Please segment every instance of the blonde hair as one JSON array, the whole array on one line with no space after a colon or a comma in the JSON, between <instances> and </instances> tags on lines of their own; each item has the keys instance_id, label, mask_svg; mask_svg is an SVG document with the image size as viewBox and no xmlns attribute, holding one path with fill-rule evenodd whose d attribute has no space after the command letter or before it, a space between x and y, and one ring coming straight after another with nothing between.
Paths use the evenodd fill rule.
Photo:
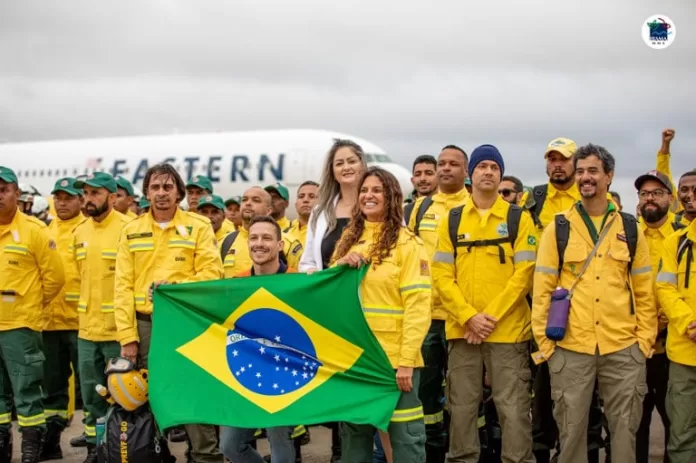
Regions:
<instances>
[{"instance_id":1,"label":"blonde hair","mask_svg":"<svg viewBox=\"0 0 696 463\"><path fill-rule=\"evenodd\" d=\"M367 168L364 151L361 146L351 140L341 139L334 139L334 142L327 155L323 168L317 195L317 204L312 214L310 225L315 233L318 217L325 214L327 223L327 234L335 229L337 221L336 214L336 209L333 202L336 196L340 194L340 186L333 172L333 161L338 150L345 147L350 149L360 160L363 168L363 173Z\"/></svg>"}]
</instances>

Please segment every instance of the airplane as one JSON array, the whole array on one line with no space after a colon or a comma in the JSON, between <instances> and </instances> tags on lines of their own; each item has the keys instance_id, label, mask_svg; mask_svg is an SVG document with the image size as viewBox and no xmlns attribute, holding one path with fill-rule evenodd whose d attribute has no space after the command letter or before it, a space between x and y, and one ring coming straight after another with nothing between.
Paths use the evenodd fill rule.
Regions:
<instances>
[{"instance_id":1,"label":"airplane","mask_svg":"<svg viewBox=\"0 0 696 463\"><path fill-rule=\"evenodd\" d=\"M246 189L256 185L263 186L281 183L288 188L290 195L290 206L286 212L289 219L295 218L294 200L298 186L309 179L319 182L325 157L335 138L348 139L358 143L364 150L367 164L381 167L395 175L405 197L412 191L411 174L407 169L396 163L378 146L364 139L333 131L302 129L252 131L124 137L9 143L0 143L0 162L16 172L19 182L47 198L56 181L64 176L81 177L99 171L126 177L138 190L142 190L142 181L148 168L160 162L167 162L173 165L186 182L196 175L206 175L213 181L214 193L226 199L243 194Z\"/></svg>"}]
</instances>

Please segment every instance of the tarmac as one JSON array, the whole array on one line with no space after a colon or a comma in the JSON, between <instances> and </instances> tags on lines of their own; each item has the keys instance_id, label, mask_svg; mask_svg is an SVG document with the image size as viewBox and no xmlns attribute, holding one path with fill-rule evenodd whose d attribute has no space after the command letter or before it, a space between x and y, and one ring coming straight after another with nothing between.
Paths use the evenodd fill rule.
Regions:
<instances>
[{"instance_id":1,"label":"tarmac","mask_svg":"<svg viewBox=\"0 0 696 463\"><path fill-rule=\"evenodd\" d=\"M321 426L310 427L311 439L310 443L302 447L303 463L329 463L331 454L330 450L331 438L331 433L329 429ZM86 456L86 448L75 448L70 446L69 441L83 432L82 421L82 411L77 411L74 416L70 427L66 429L62 436L63 460L53 460L68 463L82 463ZM659 416L656 411L652 417L651 436L650 463L661 463L664 441L664 433ZM185 453L187 444L183 443L171 443L170 447L177 459L177 463L186 463ZM15 421L13 428L14 435L13 456L12 463L20 463L21 438L18 434ZM259 442L259 451L263 456L269 453L268 443L264 440ZM613 455L613 461L617 463L625 462L626 460ZM603 453L599 461L604 461Z\"/></svg>"}]
</instances>

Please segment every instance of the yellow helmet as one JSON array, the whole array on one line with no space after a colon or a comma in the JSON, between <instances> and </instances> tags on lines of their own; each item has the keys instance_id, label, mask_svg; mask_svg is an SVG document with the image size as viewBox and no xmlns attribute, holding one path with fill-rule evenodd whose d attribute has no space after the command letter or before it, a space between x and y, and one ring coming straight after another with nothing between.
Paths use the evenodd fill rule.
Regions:
<instances>
[{"instance_id":1,"label":"yellow helmet","mask_svg":"<svg viewBox=\"0 0 696 463\"><path fill-rule=\"evenodd\" d=\"M105 370L107 377L107 387L112 398L117 403L123 408L128 411L134 411L148 401L148 371L144 369L136 370L132 362L124 358L114 358L108 360Z\"/></svg>"}]
</instances>

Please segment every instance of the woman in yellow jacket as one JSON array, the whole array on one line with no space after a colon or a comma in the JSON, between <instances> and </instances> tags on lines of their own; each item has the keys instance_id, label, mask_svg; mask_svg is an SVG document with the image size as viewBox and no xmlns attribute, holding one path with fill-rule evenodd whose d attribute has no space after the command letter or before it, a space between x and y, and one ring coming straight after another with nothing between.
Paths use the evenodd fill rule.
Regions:
<instances>
[{"instance_id":1,"label":"woman in yellow jacket","mask_svg":"<svg viewBox=\"0 0 696 463\"><path fill-rule=\"evenodd\" d=\"M388 429L394 463L425 462L425 430L423 410L418 395L419 370L424 365L421 353L421 347L431 322L431 287L430 266L427 253L421 240L403 226L403 198L397 179L385 170L374 167L367 170L360 181L358 202L354 209L350 224L344 231L332 259L333 265L348 265L357 267L364 263L370 264L370 268L361 284L361 299L366 320L389 359L395 371L397 387L402 392ZM342 461L347 463L372 461L373 441L375 430L373 426L341 423Z\"/></svg>"}]
</instances>

